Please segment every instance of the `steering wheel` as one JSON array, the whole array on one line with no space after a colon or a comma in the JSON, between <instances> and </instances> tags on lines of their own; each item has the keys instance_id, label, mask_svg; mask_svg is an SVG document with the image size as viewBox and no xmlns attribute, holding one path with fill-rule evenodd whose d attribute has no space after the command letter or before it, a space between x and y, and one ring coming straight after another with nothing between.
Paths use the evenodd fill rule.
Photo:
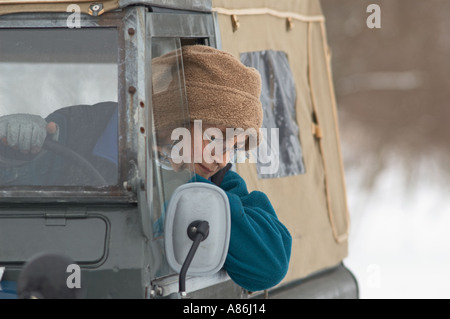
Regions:
<instances>
[{"instance_id":1,"label":"steering wheel","mask_svg":"<svg viewBox=\"0 0 450 319\"><path fill-rule=\"evenodd\" d=\"M70 148L62 144L56 142L46 138L42 147L43 149L61 156L65 159L71 163L76 167L82 170L95 184L102 185L108 185L108 183L99 171L86 159ZM9 157L0 156L3 165L12 166L21 165L24 163L29 162L34 160L34 158L27 154L14 154L14 159L9 159ZM0 143L0 154L10 151L8 147Z\"/></svg>"},{"instance_id":2,"label":"steering wheel","mask_svg":"<svg viewBox=\"0 0 450 319\"><path fill-rule=\"evenodd\" d=\"M80 168L86 173L93 178L102 185L108 185L108 182L104 178L92 164L82 156L77 153L68 147L52 140L46 139L42 147L47 150L55 153L64 157L73 163Z\"/></svg>"}]
</instances>

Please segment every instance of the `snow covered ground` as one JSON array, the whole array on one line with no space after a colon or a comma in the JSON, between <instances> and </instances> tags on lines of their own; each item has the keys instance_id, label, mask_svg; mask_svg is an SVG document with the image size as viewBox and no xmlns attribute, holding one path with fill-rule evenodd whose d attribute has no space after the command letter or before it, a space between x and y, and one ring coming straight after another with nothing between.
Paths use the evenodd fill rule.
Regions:
<instances>
[{"instance_id":1,"label":"snow covered ground","mask_svg":"<svg viewBox=\"0 0 450 319\"><path fill-rule=\"evenodd\" d=\"M406 178L411 172L406 169L397 158L392 157L387 166L380 174L371 190L364 188L365 166L346 169L346 180L352 225L349 243L349 256L344 262L359 280L360 298L450 298L450 225L450 197L449 186L435 161L431 157L417 161L413 174L415 178L410 181Z\"/></svg>"}]
</instances>

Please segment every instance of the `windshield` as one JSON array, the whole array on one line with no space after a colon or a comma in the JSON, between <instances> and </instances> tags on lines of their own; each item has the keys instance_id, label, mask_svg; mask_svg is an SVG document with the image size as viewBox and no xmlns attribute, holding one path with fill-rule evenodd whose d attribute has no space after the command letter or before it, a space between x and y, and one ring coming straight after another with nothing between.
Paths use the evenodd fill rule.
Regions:
<instances>
[{"instance_id":1,"label":"windshield","mask_svg":"<svg viewBox=\"0 0 450 319\"><path fill-rule=\"evenodd\" d=\"M116 185L118 181L118 105L118 41L117 30L112 28L93 28L89 29L0 29L0 187L13 185L26 186L97 186Z\"/></svg>"},{"instance_id":2,"label":"windshield","mask_svg":"<svg viewBox=\"0 0 450 319\"><path fill-rule=\"evenodd\" d=\"M190 127L189 115L185 87L181 47L181 40L177 38L152 38L152 114L149 120L152 124L152 137L149 147L152 151L152 160L150 164L153 172L152 176L153 184L151 197L152 201L152 214L153 236L151 247L154 254L164 254L164 235L165 209L175 189L180 186L194 179L193 168L188 165L174 165L172 158L172 149L180 137L173 133ZM173 272L168 265L166 258L155 258L152 270L152 278L164 276Z\"/></svg>"}]
</instances>

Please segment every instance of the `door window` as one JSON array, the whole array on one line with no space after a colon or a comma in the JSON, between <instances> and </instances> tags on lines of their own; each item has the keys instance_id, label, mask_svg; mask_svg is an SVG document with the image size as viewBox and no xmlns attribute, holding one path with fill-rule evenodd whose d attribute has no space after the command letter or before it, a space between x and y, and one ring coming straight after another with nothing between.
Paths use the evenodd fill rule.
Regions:
<instances>
[{"instance_id":1,"label":"door window","mask_svg":"<svg viewBox=\"0 0 450 319\"><path fill-rule=\"evenodd\" d=\"M268 146L275 144L270 139L277 135L279 139L279 146L268 150L267 153L275 161L279 160L278 171L268 174L262 173L265 163L261 162L258 156L257 169L259 178L274 178L301 174L305 174L305 169L302 150L299 133L299 129L296 118L296 92L294 78L286 54L281 51L270 51L261 51L242 53L240 58L243 64L255 68L260 72L262 80L262 87L261 100L264 112L263 131L267 133L263 136L268 139L264 144ZM278 129L278 134L272 134L274 129Z\"/></svg>"},{"instance_id":2,"label":"door window","mask_svg":"<svg viewBox=\"0 0 450 319\"><path fill-rule=\"evenodd\" d=\"M148 148L152 150L152 160L151 164L153 172L152 202L153 246L153 251L158 251L164 257L164 232L165 210L172 194L176 188L192 180L195 175L189 163L178 164L174 158L174 154L180 155L176 150L179 144L183 142L179 135L173 135L176 131L187 132L190 126L189 115L185 87L181 47L181 40L177 38L152 38L152 113L149 119L152 124L152 137ZM151 268L154 273L152 278L164 276L172 272L165 258L155 259L155 264Z\"/></svg>"}]
</instances>

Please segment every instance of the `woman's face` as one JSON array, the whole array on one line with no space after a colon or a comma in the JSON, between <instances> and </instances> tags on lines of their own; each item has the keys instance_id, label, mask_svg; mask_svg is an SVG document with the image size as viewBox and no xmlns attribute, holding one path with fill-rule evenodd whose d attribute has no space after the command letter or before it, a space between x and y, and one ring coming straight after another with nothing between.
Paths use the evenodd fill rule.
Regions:
<instances>
[{"instance_id":1,"label":"woman's face","mask_svg":"<svg viewBox=\"0 0 450 319\"><path fill-rule=\"evenodd\" d=\"M166 159L170 162L171 168L176 171L187 170L191 171L207 179L211 177L230 162L236 148L240 148L245 146L245 141L247 137L237 134L230 134L232 130L227 133L227 127L220 125L199 125L197 123L191 123L188 134L184 134L180 142L173 142L173 134L166 134L164 137L165 145L172 145L164 149L158 146L158 151L166 155ZM183 157L182 160L174 158L173 154L178 154Z\"/></svg>"}]
</instances>

